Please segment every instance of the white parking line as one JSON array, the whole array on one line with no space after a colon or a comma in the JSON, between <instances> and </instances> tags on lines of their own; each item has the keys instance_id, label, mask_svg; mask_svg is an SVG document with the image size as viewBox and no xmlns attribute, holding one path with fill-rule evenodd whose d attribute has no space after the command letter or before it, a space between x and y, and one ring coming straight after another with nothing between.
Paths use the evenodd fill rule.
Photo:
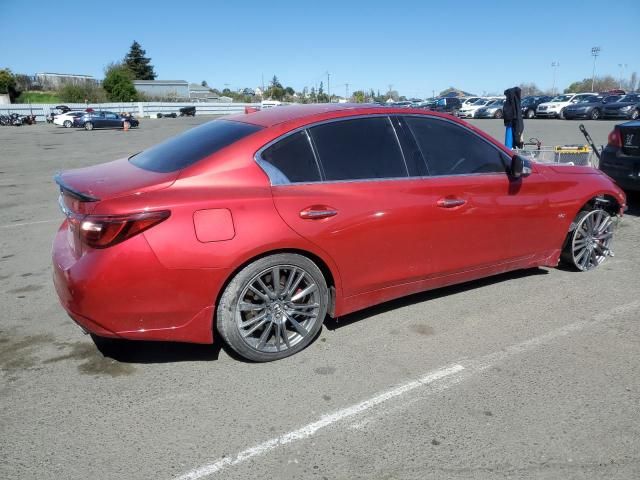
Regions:
<instances>
[{"instance_id":1,"label":"white parking line","mask_svg":"<svg viewBox=\"0 0 640 480\"><path fill-rule=\"evenodd\" d=\"M1 229L7 228L11 228L25 226L48 223L58 222L62 223L62 219L57 219L53 220L48 220L29 222L11 224L1 225L0 226Z\"/></svg>"},{"instance_id":2,"label":"white parking line","mask_svg":"<svg viewBox=\"0 0 640 480\"><path fill-rule=\"evenodd\" d=\"M470 378L474 374L479 373L511 356L524 353L558 338L592 325L610 320L617 316L640 309L640 300L619 306L607 312L597 315L591 320L580 321L564 326L545 334L508 347L502 350L471 360L463 360L458 363L433 371L416 380L409 382L377 395L367 400L324 416L312 423L242 451L232 457L225 457L187 472L174 480L198 480L212 475L228 467L239 464L249 459L266 453L280 446L310 437L318 431L343 420L365 412L392 399L397 399L414 390L430 386L440 380L447 379L446 383L442 385L437 384L430 393L434 393L458 384L461 380ZM352 426L358 428L369 422L364 421Z\"/></svg>"}]
</instances>

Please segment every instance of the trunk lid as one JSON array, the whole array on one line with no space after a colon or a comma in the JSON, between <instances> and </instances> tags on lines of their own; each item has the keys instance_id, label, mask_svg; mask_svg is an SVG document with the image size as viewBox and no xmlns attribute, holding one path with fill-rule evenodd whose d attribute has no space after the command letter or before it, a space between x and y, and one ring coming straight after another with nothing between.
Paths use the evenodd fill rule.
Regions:
<instances>
[{"instance_id":1,"label":"trunk lid","mask_svg":"<svg viewBox=\"0 0 640 480\"><path fill-rule=\"evenodd\" d=\"M640 156L640 121L635 121L633 122L628 122L618 126L621 135L622 147L623 153L627 155Z\"/></svg>"},{"instance_id":2,"label":"trunk lid","mask_svg":"<svg viewBox=\"0 0 640 480\"><path fill-rule=\"evenodd\" d=\"M65 198L73 202L73 210L78 212L76 202L94 204L99 201L166 188L176 180L179 172L160 173L142 169L135 166L126 158L98 165L61 172L55 176L55 180ZM92 207L90 205L84 205L83 210Z\"/></svg>"}]
</instances>

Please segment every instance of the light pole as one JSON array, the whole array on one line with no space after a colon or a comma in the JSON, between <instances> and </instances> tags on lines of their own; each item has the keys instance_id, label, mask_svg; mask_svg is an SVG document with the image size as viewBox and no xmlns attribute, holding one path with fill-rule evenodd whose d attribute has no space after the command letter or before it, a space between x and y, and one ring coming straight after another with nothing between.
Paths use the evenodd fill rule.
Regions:
<instances>
[{"instance_id":1,"label":"light pole","mask_svg":"<svg viewBox=\"0 0 640 480\"><path fill-rule=\"evenodd\" d=\"M623 69L626 70L627 66L627 64L618 64L618 65L620 69L620 73L619 88L622 89L623 75Z\"/></svg>"},{"instance_id":2,"label":"light pole","mask_svg":"<svg viewBox=\"0 0 640 480\"><path fill-rule=\"evenodd\" d=\"M592 85L591 91L593 92L594 90L595 80L595 76L596 60L600 53L601 49L600 47L592 47L591 51L591 55L592 55L594 59L593 62Z\"/></svg>"},{"instance_id":3,"label":"light pole","mask_svg":"<svg viewBox=\"0 0 640 480\"><path fill-rule=\"evenodd\" d=\"M553 61L551 64L551 65L553 69L553 79L552 94L555 95L556 95L555 87L556 83L556 77L557 69L560 65L559 61Z\"/></svg>"}]
</instances>

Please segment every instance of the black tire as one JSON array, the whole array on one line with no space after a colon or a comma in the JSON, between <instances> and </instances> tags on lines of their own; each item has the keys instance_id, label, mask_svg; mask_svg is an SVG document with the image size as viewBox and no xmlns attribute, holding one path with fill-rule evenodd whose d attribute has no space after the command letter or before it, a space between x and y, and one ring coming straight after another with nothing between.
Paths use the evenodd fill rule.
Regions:
<instances>
[{"instance_id":1,"label":"black tire","mask_svg":"<svg viewBox=\"0 0 640 480\"><path fill-rule=\"evenodd\" d=\"M563 109L559 112L558 117L558 119L563 119L564 121L565 117L564 109Z\"/></svg>"},{"instance_id":2,"label":"black tire","mask_svg":"<svg viewBox=\"0 0 640 480\"><path fill-rule=\"evenodd\" d=\"M258 362L267 362L284 358L299 352L311 343L321 328L326 315L329 299L328 289L323 274L315 263L302 255L287 253L273 255L256 260L238 272L224 290L217 307L216 318L217 331L228 346L245 359ZM245 303L249 302L246 295L250 293L247 289L258 278L274 278L275 274L270 273L276 266L278 270L278 285L285 282L285 277L280 275L289 269L289 275L295 275L296 270L305 273L308 277L308 282L313 282L317 288L312 292L317 300L317 314L311 323L305 324L304 335L292 330L290 339L296 341L283 350L267 351L268 344L259 349L260 343L255 346L250 344L254 336L242 335L240 322L246 322L238 305L241 299ZM267 319L259 322L264 328L255 330L256 337L268 329L270 332L278 317L269 306L261 309L251 309L247 315L261 316ZM301 323L307 317L298 317ZM273 337L267 332L267 341ZM259 300L267 305L268 300ZM278 345L283 346L278 336ZM283 323L285 333L288 327ZM277 304L275 295L272 302ZM286 286L281 292L286 293ZM274 330L274 344L276 335ZM278 318L284 318L286 314Z\"/></svg>"},{"instance_id":3,"label":"black tire","mask_svg":"<svg viewBox=\"0 0 640 480\"><path fill-rule=\"evenodd\" d=\"M592 120L598 120L600 117L600 111L598 108L594 108L591 112L589 118Z\"/></svg>"},{"instance_id":4,"label":"black tire","mask_svg":"<svg viewBox=\"0 0 640 480\"><path fill-rule=\"evenodd\" d=\"M567 266L577 271L588 271L596 268L605 261L606 257L610 255L610 246L613 235L613 224L609 213L601 209L596 208L591 210L581 210L573 221L574 229L568 233L563 246L561 254L561 261ZM597 255L598 251L592 246L587 257L591 257L591 252L595 251L595 256L598 260L592 261L579 254L586 248L579 248L576 242L577 236L584 245L586 236L590 238L589 243L594 244L593 238L602 238L597 235L591 236L590 232L586 235L584 233L583 227L588 230L589 224L585 217L599 218L603 220L607 218L609 223L606 231L602 231L602 235L607 235L606 246L606 253L601 253L601 255ZM605 244L600 243L598 248L603 249ZM580 262L581 259L586 260L586 262ZM597 240L597 242L603 242L603 240Z\"/></svg>"},{"instance_id":5,"label":"black tire","mask_svg":"<svg viewBox=\"0 0 640 480\"><path fill-rule=\"evenodd\" d=\"M503 111L500 109L499 109L495 112L494 117L496 119L501 119L503 116Z\"/></svg>"},{"instance_id":6,"label":"black tire","mask_svg":"<svg viewBox=\"0 0 640 480\"><path fill-rule=\"evenodd\" d=\"M532 109L528 109L526 112L525 117L528 119L533 119L535 116L535 111Z\"/></svg>"},{"instance_id":7,"label":"black tire","mask_svg":"<svg viewBox=\"0 0 640 480\"><path fill-rule=\"evenodd\" d=\"M63 122L63 126L66 128L71 128L72 126L72 122L69 120L67 120Z\"/></svg>"},{"instance_id":8,"label":"black tire","mask_svg":"<svg viewBox=\"0 0 640 480\"><path fill-rule=\"evenodd\" d=\"M640 110L637 109L633 111L630 118L633 120L637 120L640 116Z\"/></svg>"},{"instance_id":9,"label":"black tire","mask_svg":"<svg viewBox=\"0 0 640 480\"><path fill-rule=\"evenodd\" d=\"M92 122L86 122L84 126L85 130L89 131L93 130L94 126Z\"/></svg>"},{"instance_id":10,"label":"black tire","mask_svg":"<svg viewBox=\"0 0 640 480\"><path fill-rule=\"evenodd\" d=\"M157 118L163 118L163 114L161 113L157 113Z\"/></svg>"}]
</instances>

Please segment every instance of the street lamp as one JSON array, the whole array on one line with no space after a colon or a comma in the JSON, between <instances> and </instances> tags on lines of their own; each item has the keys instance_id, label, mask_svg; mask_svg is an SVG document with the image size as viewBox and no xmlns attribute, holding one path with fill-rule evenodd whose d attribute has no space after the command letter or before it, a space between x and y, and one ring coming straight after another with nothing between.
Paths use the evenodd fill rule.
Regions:
<instances>
[{"instance_id":1,"label":"street lamp","mask_svg":"<svg viewBox=\"0 0 640 480\"><path fill-rule=\"evenodd\" d=\"M617 65L620 69L620 73L619 88L622 89L623 75L623 70L626 70L627 66L627 64L621 64L621 63Z\"/></svg>"},{"instance_id":2,"label":"street lamp","mask_svg":"<svg viewBox=\"0 0 640 480\"><path fill-rule=\"evenodd\" d=\"M559 61L555 61L551 63L551 65L553 69L553 79L552 94L555 95L556 93L555 89L556 81L556 77L557 69L560 65Z\"/></svg>"},{"instance_id":3,"label":"street lamp","mask_svg":"<svg viewBox=\"0 0 640 480\"><path fill-rule=\"evenodd\" d=\"M595 76L596 60L600 53L601 49L600 47L592 47L591 51L591 55L592 55L594 59L593 62L592 85L591 91L593 92L594 90L595 80Z\"/></svg>"}]
</instances>

